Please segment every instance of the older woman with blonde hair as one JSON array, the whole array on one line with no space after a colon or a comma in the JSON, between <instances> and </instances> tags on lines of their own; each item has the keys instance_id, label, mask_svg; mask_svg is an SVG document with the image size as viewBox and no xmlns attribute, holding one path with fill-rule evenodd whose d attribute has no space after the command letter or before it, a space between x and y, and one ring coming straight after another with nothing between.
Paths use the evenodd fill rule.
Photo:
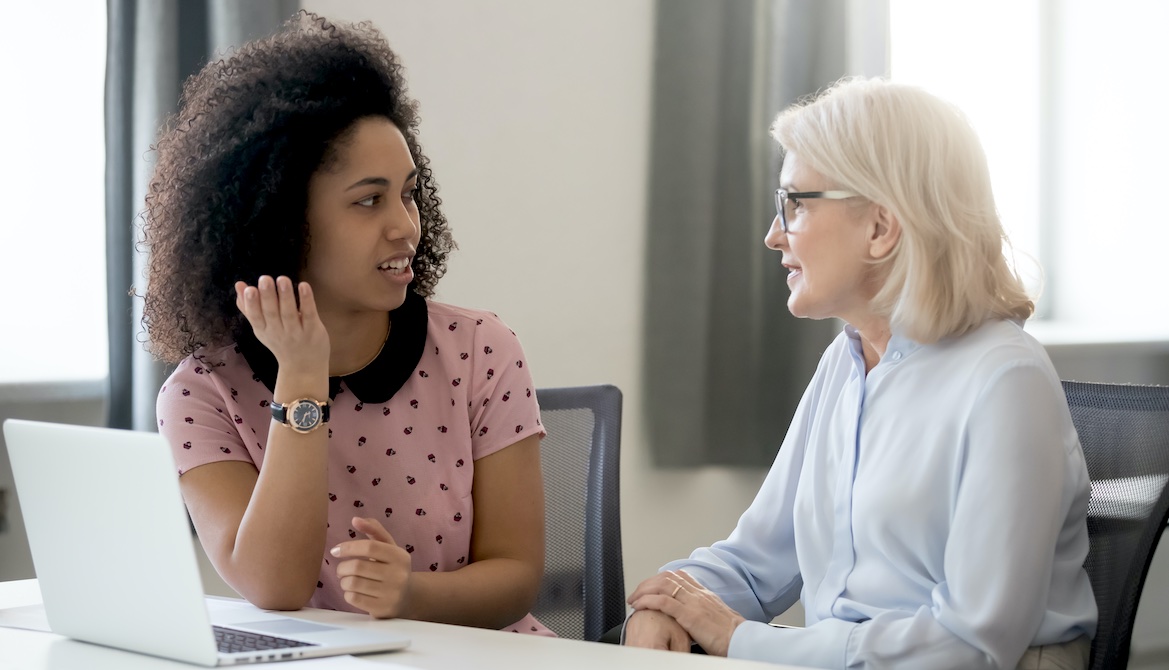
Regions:
<instances>
[{"instance_id":1,"label":"older woman with blonde hair","mask_svg":"<svg viewBox=\"0 0 1169 670\"><path fill-rule=\"evenodd\" d=\"M1083 563L1089 547L1086 519L1090 480L1057 375L1041 345L1022 329L1034 306L1004 253L1005 236L996 211L985 157L976 135L959 110L920 89L882 80L846 80L780 114L771 131L785 152L776 199L778 212L764 241L788 267L789 310L799 318L841 318L847 325L822 357L759 494L729 537L668 565L633 591L625 644L687 651L693 641L711 654L829 668L1086 668L1098 612ZM807 616L803 629L767 625L799 599Z\"/></svg>"}]
</instances>

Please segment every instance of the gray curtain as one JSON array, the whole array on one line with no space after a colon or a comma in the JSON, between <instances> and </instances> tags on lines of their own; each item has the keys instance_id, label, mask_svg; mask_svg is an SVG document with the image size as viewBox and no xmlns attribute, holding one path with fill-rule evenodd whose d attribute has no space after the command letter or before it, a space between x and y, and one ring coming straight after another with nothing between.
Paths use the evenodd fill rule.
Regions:
<instances>
[{"instance_id":1,"label":"gray curtain","mask_svg":"<svg viewBox=\"0 0 1169 670\"><path fill-rule=\"evenodd\" d=\"M299 0L107 0L108 30L106 89L106 240L109 343L108 426L152 431L155 426L155 396L168 371L144 350L145 334L141 326L141 301L130 296L131 287L142 293L144 259L135 246L138 240L137 215L141 211L152 165L148 154L162 120L176 110L182 82L210 60L245 41L271 33L299 8Z\"/></svg>"},{"instance_id":2,"label":"gray curtain","mask_svg":"<svg viewBox=\"0 0 1169 670\"><path fill-rule=\"evenodd\" d=\"M722 465L763 467L771 463L820 356L841 325L837 322L795 319L786 309L788 293L779 254L765 248L762 241L773 215L781 156L767 129L777 113L803 95L813 93L846 74L884 74L887 21L884 1L838 0L659 0L657 6L647 255L645 402L653 461L664 466Z\"/></svg>"}]
</instances>

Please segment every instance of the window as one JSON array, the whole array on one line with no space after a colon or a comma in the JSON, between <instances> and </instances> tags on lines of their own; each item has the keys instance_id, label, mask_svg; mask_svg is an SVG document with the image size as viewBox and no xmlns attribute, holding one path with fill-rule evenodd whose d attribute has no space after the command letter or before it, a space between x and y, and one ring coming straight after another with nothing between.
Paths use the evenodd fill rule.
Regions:
<instances>
[{"instance_id":1,"label":"window","mask_svg":"<svg viewBox=\"0 0 1169 670\"><path fill-rule=\"evenodd\" d=\"M1040 316L1049 323L1036 329L1042 339L1056 327L1090 341L1169 340L1169 300L1164 295L1163 267L1169 259L1169 225L1159 195L1165 183L1164 156L1169 155L1169 128L1163 112L1168 95L1160 84L1162 66L1169 54L1162 27L1169 24L1169 5L1155 0L1118 0L1105 6L1084 0L1042 1L986 0L976 3L939 3L926 0L890 0L891 77L922 86L962 107L984 143L1001 216L1017 250L1040 261L1044 272ZM1038 272L1021 256L1019 267L1032 290L1039 286Z\"/></svg>"},{"instance_id":2,"label":"window","mask_svg":"<svg viewBox=\"0 0 1169 670\"><path fill-rule=\"evenodd\" d=\"M0 106L0 146L4 146L5 176L1 181L3 241L0 245L0 286L4 287L4 327L0 329L0 348L4 353L0 371L0 384L101 379L108 374L106 310L104 181L104 91L106 32L105 2L71 3L67 12L53 5L27 2L6 5L6 22L12 27L0 45L4 74L4 105Z\"/></svg>"}]
</instances>

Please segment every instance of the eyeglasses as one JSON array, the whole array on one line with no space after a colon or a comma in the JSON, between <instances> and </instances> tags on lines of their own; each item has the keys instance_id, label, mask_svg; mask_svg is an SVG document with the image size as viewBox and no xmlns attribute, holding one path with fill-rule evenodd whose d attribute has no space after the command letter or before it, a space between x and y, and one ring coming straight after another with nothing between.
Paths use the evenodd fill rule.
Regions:
<instances>
[{"instance_id":1,"label":"eyeglasses","mask_svg":"<svg viewBox=\"0 0 1169 670\"><path fill-rule=\"evenodd\" d=\"M783 189L777 189L775 193L776 210L781 223L781 228L786 235L789 231L789 217L795 219L795 209L798 205L800 200L807 199L821 199L840 200L860 196L854 192L841 190L802 192L789 192Z\"/></svg>"}]
</instances>

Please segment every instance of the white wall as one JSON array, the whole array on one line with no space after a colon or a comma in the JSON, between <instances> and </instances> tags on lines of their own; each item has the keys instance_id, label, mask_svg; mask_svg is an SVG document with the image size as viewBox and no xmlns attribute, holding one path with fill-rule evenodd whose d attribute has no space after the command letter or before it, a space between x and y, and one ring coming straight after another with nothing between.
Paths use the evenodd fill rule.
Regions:
<instances>
[{"instance_id":1,"label":"white wall","mask_svg":"<svg viewBox=\"0 0 1169 670\"><path fill-rule=\"evenodd\" d=\"M763 472L716 469L665 471L650 466L641 414L641 340L653 19L652 0L426 2L363 0L305 0L305 8L339 20L373 20L405 63L411 93L421 103L421 139L433 166L460 251L451 256L449 274L439 283L439 300L494 310L521 336L538 386L614 383L625 393L622 468L623 537L627 585L633 586L665 562L727 535L761 483Z\"/></svg>"}]
</instances>

